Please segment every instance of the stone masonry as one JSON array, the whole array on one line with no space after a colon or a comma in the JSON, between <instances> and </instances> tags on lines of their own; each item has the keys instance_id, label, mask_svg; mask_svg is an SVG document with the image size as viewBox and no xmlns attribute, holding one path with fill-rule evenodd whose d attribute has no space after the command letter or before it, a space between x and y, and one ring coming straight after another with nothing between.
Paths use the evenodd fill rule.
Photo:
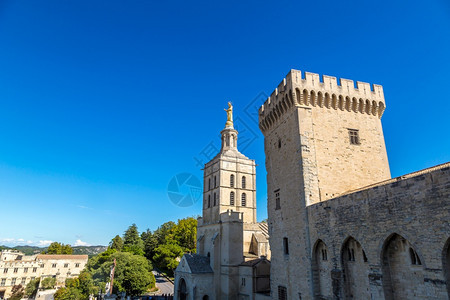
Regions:
<instances>
[{"instance_id":1,"label":"stone masonry","mask_svg":"<svg viewBox=\"0 0 450 300\"><path fill-rule=\"evenodd\" d=\"M450 240L450 177L449 164L438 166L391 180L381 121L385 106L384 94L381 86L352 81L295 70L291 70L259 110L259 126L265 137L270 245L272 253L271 266L271 291L273 299L447 299L449 294Z\"/></svg>"}]
</instances>

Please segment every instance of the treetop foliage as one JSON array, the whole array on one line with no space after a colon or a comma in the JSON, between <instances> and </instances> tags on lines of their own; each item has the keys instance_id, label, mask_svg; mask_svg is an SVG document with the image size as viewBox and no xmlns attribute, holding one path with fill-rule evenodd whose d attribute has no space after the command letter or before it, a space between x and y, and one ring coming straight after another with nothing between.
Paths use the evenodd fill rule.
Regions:
<instances>
[{"instance_id":1,"label":"treetop foliage","mask_svg":"<svg viewBox=\"0 0 450 300\"><path fill-rule=\"evenodd\" d=\"M54 243L51 243L47 250L42 253L47 254L73 254L73 250L71 246L68 243L67 245L56 242L52 242Z\"/></svg>"}]
</instances>

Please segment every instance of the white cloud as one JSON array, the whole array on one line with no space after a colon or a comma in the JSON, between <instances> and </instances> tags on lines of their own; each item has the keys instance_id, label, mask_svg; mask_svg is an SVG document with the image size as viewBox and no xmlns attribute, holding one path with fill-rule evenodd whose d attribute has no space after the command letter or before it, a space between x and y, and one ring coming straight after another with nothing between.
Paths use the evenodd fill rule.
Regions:
<instances>
[{"instance_id":1,"label":"white cloud","mask_svg":"<svg viewBox=\"0 0 450 300\"><path fill-rule=\"evenodd\" d=\"M10 244L16 241L14 240L16 239L10 238L2 238L1 240L0 238L0 243L3 243Z\"/></svg>"},{"instance_id":2,"label":"white cloud","mask_svg":"<svg viewBox=\"0 0 450 300\"><path fill-rule=\"evenodd\" d=\"M87 243L82 241L79 239L75 242L74 246L89 246L91 245Z\"/></svg>"},{"instance_id":3,"label":"white cloud","mask_svg":"<svg viewBox=\"0 0 450 300\"><path fill-rule=\"evenodd\" d=\"M38 246L43 247L48 246L52 243L54 242L50 240L40 240L38 244Z\"/></svg>"},{"instance_id":4,"label":"white cloud","mask_svg":"<svg viewBox=\"0 0 450 300\"><path fill-rule=\"evenodd\" d=\"M30 240L26 241L25 239L21 238L18 239L14 238L0 238L0 245L2 244L10 246L25 245L30 245L34 243Z\"/></svg>"}]
</instances>

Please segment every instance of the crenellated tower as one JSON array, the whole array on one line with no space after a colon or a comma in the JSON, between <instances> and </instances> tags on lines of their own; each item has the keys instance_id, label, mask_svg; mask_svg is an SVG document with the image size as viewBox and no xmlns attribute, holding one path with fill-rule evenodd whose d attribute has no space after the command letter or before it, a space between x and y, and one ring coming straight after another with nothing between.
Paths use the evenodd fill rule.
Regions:
<instances>
[{"instance_id":1,"label":"crenellated tower","mask_svg":"<svg viewBox=\"0 0 450 300\"><path fill-rule=\"evenodd\" d=\"M359 82L355 85L353 81L329 76L322 76L312 73L291 70L259 110L259 126L265 137L265 145L268 197L268 209L270 240L270 247L272 252L271 287L275 299L277 294L287 290L287 299L313 299L311 260L312 249L310 235L315 229L309 227L308 206L331 199L356 189L390 178L390 174L381 121L385 106L382 86Z\"/></svg>"}]
</instances>

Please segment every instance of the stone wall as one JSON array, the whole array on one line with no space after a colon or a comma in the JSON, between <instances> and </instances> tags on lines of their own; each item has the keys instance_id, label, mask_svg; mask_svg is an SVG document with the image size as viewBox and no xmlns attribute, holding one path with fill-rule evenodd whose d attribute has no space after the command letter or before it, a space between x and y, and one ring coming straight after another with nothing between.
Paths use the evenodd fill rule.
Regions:
<instances>
[{"instance_id":1,"label":"stone wall","mask_svg":"<svg viewBox=\"0 0 450 300\"><path fill-rule=\"evenodd\" d=\"M323 241L328 250L328 260L331 261L334 273L340 274L339 278L333 282L330 275L326 284L331 284L337 293L335 297L346 298L362 298L355 296L365 294L363 298L382 299L444 299L448 298L445 274L448 270L449 256L447 247L450 236L450 200L450 163L436 170L405 179L400 178L377 186L308 207L311 241ZM349 258L351 251L355 251L353 259ZM328 299L330 294L321 294ZM354 278L358 279L357 285L353 282ZM315 292L320 291L315 284Z\"/></svg>"}]
</instances>

